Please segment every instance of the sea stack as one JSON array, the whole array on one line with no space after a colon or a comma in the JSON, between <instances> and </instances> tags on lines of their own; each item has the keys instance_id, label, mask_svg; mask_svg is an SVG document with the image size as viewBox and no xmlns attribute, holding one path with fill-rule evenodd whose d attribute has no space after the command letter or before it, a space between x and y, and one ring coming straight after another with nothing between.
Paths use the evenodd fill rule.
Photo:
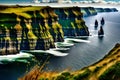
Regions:
<instances>
[{"instance_id":1,"label":"sea stack","mask_svg":"<svg viewBox=\"0 0 120 80\"><path fill-rule=\"evenodd\" d=\"M99 21L95 20L95 27L98 27L98 22Z\"/></svg>"},{"instance_id":2,"label":"sea stack","mask_svg":"<svg viewBox=\"0 0 120 80\"><path fill-rule=\"evenodd\" d=\"M99 32L98 30L98 35L101 36L105 35L104 34L104 31L101 25Z\"/></svg>"},{"instance_id":3,"label":"sea stack","mask_svg":"<svg viewBox=\"0 0 120 80\"><path fill-rule=\"evenodd\" d=\"M103 17L102 17L101 21L101 25L104 25L105 23L105 21Z\"/></svg>"}]
</instances>

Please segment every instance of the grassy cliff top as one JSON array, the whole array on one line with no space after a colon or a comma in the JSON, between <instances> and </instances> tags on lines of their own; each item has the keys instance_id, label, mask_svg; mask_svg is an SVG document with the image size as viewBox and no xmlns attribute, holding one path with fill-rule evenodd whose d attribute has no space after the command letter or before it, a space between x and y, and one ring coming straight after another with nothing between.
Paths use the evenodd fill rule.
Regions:
<instances>
[{"instance_id":1,"label":"grassy cliff top","mask_svg":"<svg viewBox=\"0 0 120 80\"><path fill-rule=\"evenodd\" d=\"M22 78L19 79L22 80L29 80L29 79L34 77L35 80L120 80L120 75L119 77L120 73L120 44L116 44L114 48L104 57L99 61L91 65L80 70L79 70L72 72L68 71L70 70L65 70L61 72L41 72L41 67L34 68L33 70L32 70Z\"/></svg>"},{"instance_id":2,"label":"grassy cliff top","mask_svg":"<svg viewBox=\"0 0 120 80\"><path fill-rule=\"evenodd\" d=\"M0 10L0 13L19 13L29 11L41 10L42 9L46 7L33 6L27 6L25 7L9 7L2 10Z\"/></svg>"},{"instance_id":3,"label":"grassy cliff top","mask_svg":"<svg viewBox=\"0 0 120 80\"><path fill-rule=\"evenodd\" d=\"M46 7L42 7L42 6L17 6L16 7L14 6L12 7L11 5L10 7L4 7L4 6L0 6L1 9L0 9L0 14L2 14L5 17L4 14L7 14L7 15L12 15L14 14L18 16L21 16L25 18L32 18L34 16L35 11L41 11L42 14L42 11L41 10L43 10L44 9L45 10L45 9L49 9L50 7L48 7L46 6ZM39 16L39 17L44 17L45 15L44 16L41 15L41 16ZM30 14L29 12L31 12ZM38 16L37 16L38 17Z\"/></svg>"}]
</instances>

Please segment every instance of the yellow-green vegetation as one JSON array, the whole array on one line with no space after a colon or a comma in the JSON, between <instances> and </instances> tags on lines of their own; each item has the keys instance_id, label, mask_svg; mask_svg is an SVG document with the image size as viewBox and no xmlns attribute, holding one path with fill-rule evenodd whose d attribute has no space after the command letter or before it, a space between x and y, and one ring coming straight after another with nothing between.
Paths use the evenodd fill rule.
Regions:
<instances>
[{"instance_id":1,"label":"yellow-green vegetation","mask_svg":"<svg viewBox=\"0 0 120 80\"><path fill-rule=\"evenodd\" d=\"M82 18L83 15L80 10L80 7L64 7L60 8L55 8L55 13L58 14L58 18L59 18L58 22L61 24L64 31L64 35L67 36L88 36L89 34L87 26L85 24L84 20Z\"/></svg>"},{"instance_id":2,"label":"yellow-green vegetation","mask_svg":"<svg viewBox=\"0 0 120 80\"><path fill-rule=\"evenodd\" d=\"M32 72L30 72L24 76L25 77L18 79L21 80L32 80L33 76L34 78L34 80L120 80L120 44L116 44L114 48L106 55L105 56L104 58L99 61L89 66L82 69L76 71L72 71L70 72L69 70L65 70L61 72L45 72L37 68L33 69Z\"/></svg>"},{"instance_id":3,"label":"yellow-green vegetation","mask_svg":"<svg viewBox=\"0 0 120 80\"><path fill-rule=\"evenodd\" d=\"M45 49L53 48L55 47L54 43L55 41L59 41L59 42L63 41L63 35L64 35L62 30L62 26L58 23L57 18L58 18L57 14L54 13L54 9L51 8L46 6L47 7L37 6L0 6L0 33L1 33L0 37L1 43L3 43L2 46L0 54L13 53L10 51L13 51L13 46L15 50L16 49L17 52L19 52L19 50L24 50L22 49L28 50L35 49L39 50L42 49L47 50ZM10 44L7 46L5 46L5 44ZM54 29L52 32L51 29ZM2 42L3 40L5 43ZM55 36L56 38L56 39L54 38ZM54 33L56 34L51 34ZM52 25L53 24L55 25Z\"/></svg>"},{"instance_id":4,"label":"yellow-green vegetation","mask_svg":"<svg viewBox=\"0 0 120 80\"><path fill-rule=\"evenodd\" d=\"M0 10L0 13L8 14L12 14L13 13L17 15L22 16L26 18L31 18L31 16L25 12L28 11L28 12L31 11L37 11L38 9L38 11L45 8L46 7L41 7L37 6L33 7L29 6L31 7L28 6L26 7L18 7L14 8L14 6L12 9L12 7L4 9L5 10Z\"/></svg>"},{"instance_id":5,"label":"yellow-green vegetation","mask_svg":"<svg viewBox=\"0 0 120 80\"><path fill-rule=\"evenodd\" d=\"M97 14L97 10L96 12L95 8L91 7L87 8L89 9L90 14L94 14L92 15Z\"/></svg>"},{"instance_id":6,"label":"yellow-green vegetation","mask_svg":"<svg viewBox=\"0 0 120 80\"><path fill-rule=\"evenodd\" d=\"M83 15L87 15L87 12L83 9L81 9L81 13L83 13Z\"/></svg>"},{"instance_id":7,"label":"yellow-green vegetation","mask_svg":"<svg viewBox=\"0 0 120 80\"><path fill-rule=\"evenodd\" d=\"M97 13L97 12L94 7L83 7L82 6L81 11L83 14L83 16L87 16L96 15Z\"/></svg>"},{"instance_id":8,"label":"yellow-green vegetation","mask_svg":"<svg viewBox=\"0 0 120 80\"><path fill-rule=\"evenodd\" d=\"M84 21L82 18L82 14L80 11L80 7L68 7L56 8L52 8L47 6L41 7L43 6L22 6L16 5L18 6L0 6L0 34L1 32L0 39L1 43L3 43L2 46L0 54L5 54L11 52L13 48L18 52L21 50L36 50L34 49L41 50L46 50L50 48L54 48L55 47L54 42L60 42L64 41L64 33L65 35L66 36L89 36L89 32L87 26L86 26ZM5 44L9 44L8 46ZM64 32L63 31L64 29Z\"/></svg>"},{"instance_id":9,"label":"yellow-green vegetation","mask_svg":"<svg viewBox=\"0 0 120 80\"><path fill-rule=\"evenodd\" d=\"M112 66L103 73L99 78L99 80L120 80L120 62L117 62L116 64Z\"/></svg>"}]
</instances>

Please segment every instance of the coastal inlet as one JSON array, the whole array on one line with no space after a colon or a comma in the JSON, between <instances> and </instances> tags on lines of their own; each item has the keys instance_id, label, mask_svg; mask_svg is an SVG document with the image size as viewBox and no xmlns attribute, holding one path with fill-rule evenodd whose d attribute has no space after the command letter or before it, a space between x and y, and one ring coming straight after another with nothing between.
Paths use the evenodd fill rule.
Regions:
<instances>
[{"instance_id":1,"label":"coastal inlet","mask_svg":"<svg viewBox=\"0 0 120 80\"><path fill-rule=\"evenodd\" d=\"M120 40L119 37L119 23L112 20L113 19L115 20L119 18L119 12L114 12L108 13L103 11L103 13L96 13L99 15L93 15L86 12L90 17L83 17L84 14L81 13L81 8L77 7L66 8L57 8L45 7L17 6L1 6L0 15L0 29L0 53L3 58L1 58L1 59L0 76L3 80L15 80L19 77L23 75L24 75L26 70L29 71L35 64L30 60L37 62L36 61L31 59L35 58L33 55L39 55L38 54L42 55L38 59L46 59L47 55L44 56L42 53L50 54L50 51L56 51L56 54L59 53L63 55L65 52L65 56L67 53L67 56L63 57L54 57L57 55L52 54L50 55L54 55L49 59L49 63L45 66L50 70L61 70L70 67L72 67L73 70L77 70L97 61L98 60L102 58L105 54L114 44ZM97 30L94 29L94 22L96 18L99 22L102 17L104 17L106 23L105 24L103 28L105 33L104 37L101 39L99 39L97 33L99 29L99 25ZM7 63L9 62L9 66L15 64L10 69L2 65L5 63ZM6 57L6 55L16 55L12 57ZM44 60L42 61L38 61L37 64L44 62ZM21 54L17 58L15 57L17 54ZM110 18L106 17L106 14L110 16ZM22 66L25 62L25 66L23 68ZM10 75L6 78L5 75ZM23 55L23 53L27 53L25 54ZM34 54L31 56L30 54ZM38 50L38 52L37 51L33 50ZM95 8L94 11L96 11ZM112 16L115 15L114 17ZM29 65L32 64L31 66Z\"/></svg>"}]
</instances>

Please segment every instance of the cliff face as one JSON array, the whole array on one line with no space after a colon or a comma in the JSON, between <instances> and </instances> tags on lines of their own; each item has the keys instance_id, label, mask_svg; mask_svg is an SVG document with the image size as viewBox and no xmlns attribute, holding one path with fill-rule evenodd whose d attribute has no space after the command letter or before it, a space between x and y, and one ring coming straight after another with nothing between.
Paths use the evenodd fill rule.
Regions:
<instances>
[{"instance_id":1,"label":"cliff face","mask_svg":"<svg viewBox=\"0 0 120 80\"><path fill-rule=\"evenodd\" d=\"M84 17L95 15L97 15L97 12L94 7L81 7L81 12L82 12Z\"/></svg>"},{"instance_id":2,"label":"cliff face","mask_svg":"<svg viewBox=\"0 0 120 80\"><path fill-rule=\"evenodd\" d=\"M58 16L59 20L58 21L62 26L64 32L64 36L69 36L67 37L74 36L89 36L89 32L87 26L86 27L85 23L82 18L83 15L82 14L79 7L70 7L72 8L68 7L70 8L64 7L66 8L55 8L55 13L59 15Z\"/></svg>"},{"instance_id":3,"label":"cliff face","mask_svg":"<svg viewBox=\"0 0 120 80\"><path fill-rule=\"evenodd\" d=\"M45 50L50 48L54 48L55 47L54 43L55 41L59 41L59 42L63 41L63 35L62 26L58 23L57 19L58 17L50 7L14 7L16 8L11 7L9 8L7 8L0 11L0 45L0 54L13 54L19 52L21 50Z\"/></svg>"},{"instance_id":4,"label":"cliff face","mask_svg":"<svg viewBox=\"0 0 120 80\"><path fill-rule=\"evenodd\" d=\"M21 50L46 50L50 48L54 48L55 47L54 42L60 42L64 41L64 36L88 36L89 34L88 28L87 27L81 17L82 17L82 15L80 11L80 8L76 7L66 8L53 8L49 7L31 6L12 6L8 7L0 6L1 7L0 10L0 54L13 54L17 53Z\"/></svg>"},{"instance_id":5,"label":"cliff face","mask_svg":"<svg viewBox=\"0 0 120 80\"><path fill-rule=\"evenodd\" d=\"M105 12L117 12L119 11L115 8L95 8L95 9L98 13Z\"/></svg>"}]
</instances>

